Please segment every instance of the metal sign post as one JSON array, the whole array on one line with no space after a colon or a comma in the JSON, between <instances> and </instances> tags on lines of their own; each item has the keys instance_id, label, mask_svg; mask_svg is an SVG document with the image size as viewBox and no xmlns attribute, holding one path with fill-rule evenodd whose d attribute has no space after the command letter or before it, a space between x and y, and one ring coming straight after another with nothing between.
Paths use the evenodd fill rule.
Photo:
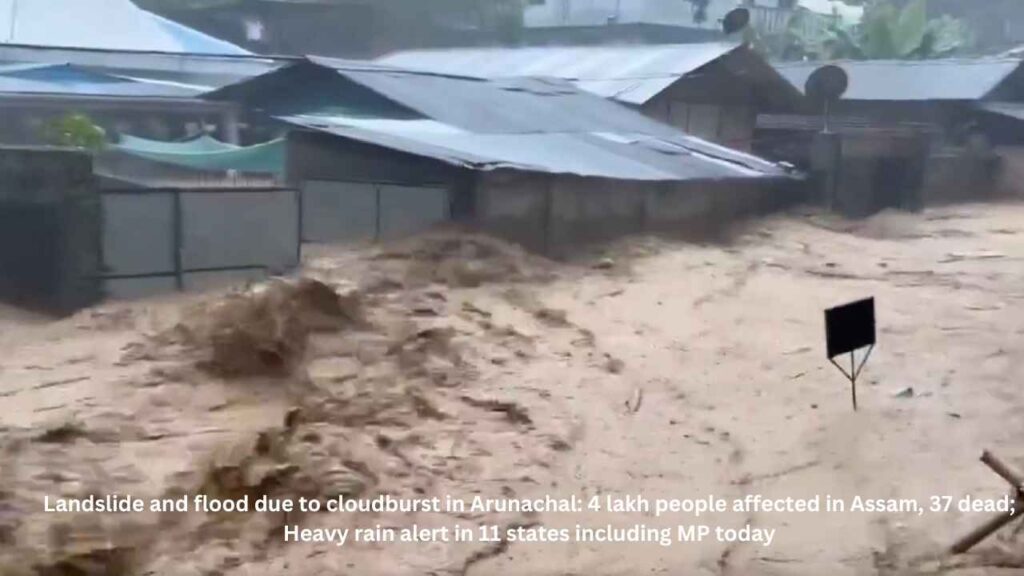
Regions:
<instances>
[{"instance_id":1,"label":"metal sign post","mask_svg":"<svg viewBox=\"0 0 1024 576\"><path fill-rule=\"evenodd\" d=\"M850 351L850 357L851 369L848 374L844 368L837 363L834 358L829 358L830 362L842 373L847 377L851 384L852 405L855 412L858 408L856 381L868 359L873 349L874 345L870 345L859 366L855 366L855 355L854 351Z\"/></svg>"},{"instance_id":2,"label":"metal sign post","mask_svg":"<svg viewBox=\"0 0 1024 576\"><path fill-rule=\"evenodd\" d=\"M852 406L855 412L858 408L856 382L872 352L876 342L875 315L874 298L869 298L826 310L825 315L827 354L829 360L851 383ZM835 357L849 353L851 369L848 373L835 359ZM855 356L856 350L867 347L867 351L858 366Z\"/></svg>"}]
</instances>

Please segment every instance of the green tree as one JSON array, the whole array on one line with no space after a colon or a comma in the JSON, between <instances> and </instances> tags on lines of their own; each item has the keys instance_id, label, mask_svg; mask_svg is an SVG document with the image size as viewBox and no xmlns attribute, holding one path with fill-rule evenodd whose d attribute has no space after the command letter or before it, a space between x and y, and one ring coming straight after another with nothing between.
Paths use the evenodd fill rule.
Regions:
<instances>
[{"instance_id":1,"label":"green tree","mask_svg":"<svg viewBox=\"0 0 1024 576\"><path fill-rule=\"evenodd\" d=\"M81 148L89 150L102 150L106 144L106 134L104 130L93 122L87 115L72 113L51 120L44 125L42 131L42 139L48 144L56 146Z\"/></svg>"}]
</instances>

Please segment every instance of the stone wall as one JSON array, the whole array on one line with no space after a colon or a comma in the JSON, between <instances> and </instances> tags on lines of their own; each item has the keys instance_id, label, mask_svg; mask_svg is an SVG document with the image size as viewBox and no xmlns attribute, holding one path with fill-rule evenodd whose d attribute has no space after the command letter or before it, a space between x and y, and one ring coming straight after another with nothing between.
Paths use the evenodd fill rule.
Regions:
<instances>
[{"instance_id":1,"label":"stone wall","mask_svg":"<svg viewBox=\"0 0 1024 576\"><path fill-rule=\"evenodd\" d=\"M72 311L95 302L100 296L99 274L101 263L101 215L90 155L78 151L42 148L0 148L0 284L0 298L21 304L62 313Z\"/></svg>"}]
</instances>

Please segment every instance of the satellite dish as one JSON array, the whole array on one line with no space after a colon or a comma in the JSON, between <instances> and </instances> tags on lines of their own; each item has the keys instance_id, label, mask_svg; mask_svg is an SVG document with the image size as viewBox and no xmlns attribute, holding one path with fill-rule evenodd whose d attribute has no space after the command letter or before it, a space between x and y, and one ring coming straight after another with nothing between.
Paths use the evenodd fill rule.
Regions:
<instances>
[{"instance_id":1,"label":"satellite dish","mask_svg":"<svg viewBox=\"0 0 1024 576\"><path fill-rule=\"evenodd\" d=\"M730 35L746 28L750 21L750 13L748 9L740 7L732 10L726 14L722 21L723 30L726 35Z\"/></svg>"},{"instance_id":2,"label":"satellite dish","mask_svg":"<svg viewBox=\"0 0 1024 576\"><path fill-rule=\"evenodd\" d=\"M819 104L827 104L837 101L847 90L849 81L847 73L837 65L825 65L815 70L808 78L805 85L805 93L808 99Z\"/></svg>"},{"instance_id":3,"label":"satellite dish","mask_svg":"<svg viewBox=\"0 0 1024 576\"><path fill-rule=\"evenodd\" d=\"M831 104L839 100L847 90L849 81L847 73L840 67L833 65L825 65L815 70L808 78L805 84L805 94L810 102L823 106L824 110L823 127L825 133L830 133L830 126L829 117Z\"/></svg>"}]
</instances>

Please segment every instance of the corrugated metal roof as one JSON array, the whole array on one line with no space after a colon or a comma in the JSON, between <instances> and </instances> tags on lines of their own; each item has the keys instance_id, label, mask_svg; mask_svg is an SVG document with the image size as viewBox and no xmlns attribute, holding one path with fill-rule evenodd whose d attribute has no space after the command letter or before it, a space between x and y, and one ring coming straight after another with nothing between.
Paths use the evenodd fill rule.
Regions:
<instances>
[{"instance_id":1,"label":"corrugated metal roof","mask_svg":"<svg viewBox=\"0 0 1024 576\"><path fill-rule=\"evenodd\" d=\"M66 96L89 96L147 98L194 98L204 91L200 88L165 82L147 81L102 73L66 64L16 64L0 66L0 94L32 94Z\"/></svg>"},{"instance_id":2,"label":"corrugated metal roof","mask_svg":"<svg viewBox=\"0 0 1024 576\"><path fill-rule=\"evenodd\" d=\"M141 9L128 0L0 0L0 44L15 44L164 52L219 54L251 54L242 48L199 32Z\"/></svg>"},{"instance_id":3,"label":"corrugated metal roof","mask_svg":"<svg viewBox=\"0 0 1024 576\"><path fill-rule=\"evenodd\" d=\"M223 99L241 98L290 123L476 170L508 169L632 180L660 180L673 181L781 176L787 173L776 164L683 134L673 128L651 120L634 111L552 79L515 78L487 80L409 71L364 63L320 58L212 93L209 97ZM406 114L366 112L383 109L378 102L359 106L360 98L345 96L357 90L349 84L332 91L309 75L336 74L407 110ZM308 91L315 90L321 103L310 104ZM289 90L291 83L302 83L306 91Z\"/></svg>"},{"instance_id":4,"label":"corrugated metal roof","mask_svg":"<svg viewBox=\"0 0 1024 576\"><path fill-rule=\"evenodd\" d=\"M978 100L989 94L1015 71L1020 67L1020 59L980 58L976 59L952 59L912 61L878 60L833 62L846 71L849 77L849 88L842 98L848 100L900 101L953 100ZM824 63L801 62L797 63L777 64L776 68L785 78L802 91L809 76Z\"/></svg>"},{"instance_id":5,"label":"corrugated metal roof","mask_svg":"<svg viewBox=\"0 0 1024 576\"><path fill-rule=\"evenodd\" d=\"M551 77L573 82L578 87L594 94L632 104L643 104L681 78L739 48L734 43L698 43L686 44L643 46L569 47L490 48L474 48L408 51L395 53L379 58L377 62L406 69L487 78L532 77Z\"/></svg>"}]
</instances>

